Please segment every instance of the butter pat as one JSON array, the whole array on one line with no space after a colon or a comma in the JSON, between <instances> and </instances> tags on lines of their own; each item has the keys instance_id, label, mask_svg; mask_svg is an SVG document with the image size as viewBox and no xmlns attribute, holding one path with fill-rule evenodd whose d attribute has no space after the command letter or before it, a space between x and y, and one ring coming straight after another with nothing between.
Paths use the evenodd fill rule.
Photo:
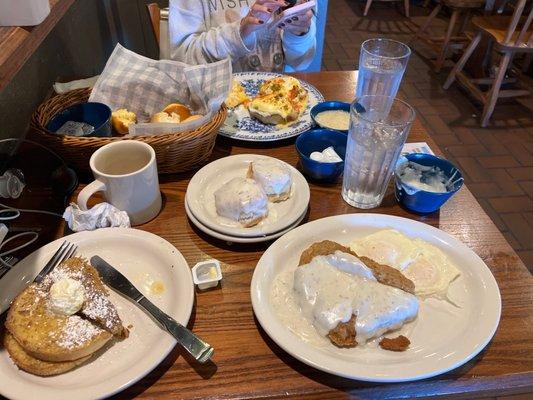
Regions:
<instances>
[{"instance_id":1,"label":"butter pat","mask_svg":"<svg viewBox=\"0 0 533 400\"><path fill-rule=\"evenodd\" d=\"M56 314L67 316L73 315L81 309L85 301L85 291L83 285L79 281L69 278L65 278L55 282L50 288L49 303L50 310Z\"/></svg>"},{"instance_id":2,"label":"butter pat","mask_svg":"<svg viewBox=\"0 0 533 400\"><path fill-rule=\"evenodd\" d=\"M219 282L222 278L220 263L218 260L212 259L213 260L208 260L198 263L192 268L193 280L200 290L203 290L217 286Z\"/></svg>"},{"instance_id":3,"label":"butter pat","mask_svg":"<svg viewBox=\"0 0 533 400\"><path fill-rule=\"evenodd\" d=\"M331 146L321 151L323 152L315 152L311 153L310 158L315 161L325 163L332 163L343 162L342 158L338 155L332 146Z\"/></svg>"}]
</instances>

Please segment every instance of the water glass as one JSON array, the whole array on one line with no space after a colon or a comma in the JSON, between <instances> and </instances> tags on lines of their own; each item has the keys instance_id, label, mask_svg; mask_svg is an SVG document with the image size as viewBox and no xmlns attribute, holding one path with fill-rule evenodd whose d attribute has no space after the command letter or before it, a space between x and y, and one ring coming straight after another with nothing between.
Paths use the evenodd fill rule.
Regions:
<instances>
[{"instance_id":1,"label":"water glass","mask_svg":"<svg viewBox=\"0 0 533 400\"><path fill-rule=\"evenodd\" d=\"M383 198L399 155L404 144L415 115L413 108L403 101L384 96L367 95L358 99L352 104L350 114L350 127L348 135L342 192L343 199L352 206L364 209L373 208L379 206Z\"/></svg>"},{"instance_id":2,"label":"water glass","mask_svg":"<svg viewBox=\"0 0 533 400\"><path fill-rule=\"evenodd\" d=\"M380 38L376 38L367 40L362 44L360 54L356 93L356 98L366 95L373 95L386 96L394 99L396 95L411 53L410 47L398 41Z\"/></svg>"}]
</instances>

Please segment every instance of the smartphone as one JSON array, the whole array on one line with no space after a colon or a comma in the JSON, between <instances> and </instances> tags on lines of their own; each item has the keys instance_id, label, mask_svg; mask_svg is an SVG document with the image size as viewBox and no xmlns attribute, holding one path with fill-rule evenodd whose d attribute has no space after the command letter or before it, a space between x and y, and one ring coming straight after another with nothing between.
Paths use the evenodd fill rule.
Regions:
<instances>
[{"instance_id":1,"label":"smartphone","mask_svg":"<svg viewBox=\"0 0 533 400\"><path fill-rule=\"evenodd\" d=\"M281 13L276 15L271 22L271 26L276 26L282 23L286 20L290 18L299 14L302 14L311 9L314 9L316 3L315 0L311 0L306 2L286 8Z\"/></svg>"}]
</instances>

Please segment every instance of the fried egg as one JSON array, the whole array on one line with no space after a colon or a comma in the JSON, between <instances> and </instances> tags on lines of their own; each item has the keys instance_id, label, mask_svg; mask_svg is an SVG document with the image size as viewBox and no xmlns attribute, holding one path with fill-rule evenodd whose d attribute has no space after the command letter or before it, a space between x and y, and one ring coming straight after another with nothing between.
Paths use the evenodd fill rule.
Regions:
<instances>
[{"instance_id":1,"label":"fried egg","mask_svg":"<svg viewBox=\"0 0 533 400\"><path fill-rule=\"evenodd\" d=\"M350 249L359 255L367 257L378 263L387 265L395 268L401 271L407 267L416 257L418 253L417 249L412 240L394 229L380 231L355 241L350 244Z\"/></svg>"},{"instance_id":2,"label":"fried egg","mask_svg":"<svg viewBox=\"0 0 533 400\"><path fill-rule=\"evenodd\" d=\"M445 298L450 283L456 279L460 274L459 270L451 263L442 251L434 246L419 239L414 239L413 241L419 250L418 256L401 272L409 279L415 283L415 294L422 297L431 296Z\"/></svg>"},{"instance_id":3,"label":"fried egg","mask_svg":"<svg viewBox=\"0 0 533 400\"><path fill-rule=\"evenodd\" d=\"M423 297L447 298L447 293L450 283L459 276L460 272L440 249L418 238L412 239L395 230L382 230L353 242L350 246L351 250L361 256L367 257L381 264L388 265L401 271L403 275L412 281L415 286L415 295Z\"/></svg>"}]
</instances>

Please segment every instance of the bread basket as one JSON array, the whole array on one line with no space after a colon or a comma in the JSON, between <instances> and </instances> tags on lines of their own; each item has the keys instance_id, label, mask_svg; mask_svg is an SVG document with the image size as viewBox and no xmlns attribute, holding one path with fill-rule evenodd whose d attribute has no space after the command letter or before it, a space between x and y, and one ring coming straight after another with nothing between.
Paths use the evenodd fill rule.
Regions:
<instances>
[{"instance_id":1,"label":"bread basket","mask_svg":"<svg viewBox=\"0 0 533 400\"><path fill-rule=\"evenodd\" d=\"M64 158L69 165L80 171L89 171L89 159L93 152L102 146L119 140L132 139L141 141L150 145L154 148L157 158L158 172L163 174L183 172L205 163L209 158L213 150L218 130L226 118L227 112L224 104L209 122L193 130L189 131L151 136L137 136L133 138L113 137L82 137L58 135L47 130L46 127L50 120L59 112L72 105L88 101L92 88L84 88L74 90L54 96L40 105L32 115L30 126L33 139L52 149Z\"/></svg>"}]
</instances>

